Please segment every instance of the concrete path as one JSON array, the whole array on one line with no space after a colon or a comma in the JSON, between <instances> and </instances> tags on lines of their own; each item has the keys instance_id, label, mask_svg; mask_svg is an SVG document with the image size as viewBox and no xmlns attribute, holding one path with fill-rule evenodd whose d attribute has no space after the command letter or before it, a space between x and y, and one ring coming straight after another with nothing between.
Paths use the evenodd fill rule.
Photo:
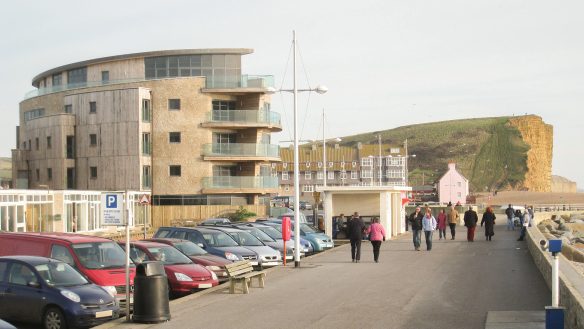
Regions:
<instances>
[{"instance_id":1,"label":"concrete path","mask_svg":"<svg viewBox=\"0 0 584 329\"><path fill-rule=\"evenodd\" d=\"M519 231L506 231L504 225L496 225L493 241L485 241L483 228L478 227L474 243L466 242L466 228L459 226L457 239L439 241L435 233L433 251L419 251L413 251L410 233L383 244L379 263L373 263L371 244L364 241L361 263L352 263L350 257L350 245L345 245L304 261L299 269L291 267L276 269L267 275L265 289L253 288L248 295L230 295L225 291L217 291L171 305L172 321L156 325L120 324L115 328L411 328L415 329L428 328L484 328L488 311L542 311L549 302L550 292L533 262L524 242L516 241Z\"/></svg>"}]
</instances>

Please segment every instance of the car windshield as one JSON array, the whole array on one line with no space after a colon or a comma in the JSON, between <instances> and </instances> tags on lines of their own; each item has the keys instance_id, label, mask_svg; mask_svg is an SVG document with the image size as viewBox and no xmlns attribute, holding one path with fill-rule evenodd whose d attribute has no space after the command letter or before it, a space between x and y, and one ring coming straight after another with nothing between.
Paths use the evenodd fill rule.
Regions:
<instances>
[{"instance_id":1,"label":"car windshield","mask_svg":"<svg viewBox=\"0 0 584 329\"><path fill-rule=\"evenodd\" d=\"M301 223L300 226L300 230L305 233L317 233L317 231L311 226L304 223Z\"/></svg>"},{"instance_id":2,"label":"car windshield","mask_svg":"<svg viewBox=\"0 0 584 329\"><path fill-rule=\"evenodd\" d=\"M183 242L178 242L174 244L174 247L183 253L188 256L195 256L204 255L208 253L203 249L194 243L189 241L185 241Z\"/></svg>"},{"instance_id":3,"label":"car windshield","mask_svg":"<svg viewBox=\"0 0 584 329\"><path fill-rule=\"evenodd\" d=\"M152 260L161 261L164 265L183 264L190 264L193 262L189 258L175 248L171 246L167 246L163 247L149 247L148 251L152 254L153 258Z\"/></svg>"},{"instance_id":4,"label":"car windshield","mask_svg":"<svg viewBox=\"0 0 584 329\"><path fill-rule=\"evenodd\" d=\"M217 231L215 232L206 232L202 233L205 240L210 246L215 247L234 247L239 246L237 242L230 236L223 232Z\"/></svg>"},{"instance_id":5,"label":"car windshield","mask_svg":"<svg viewBox=\"0 0 584 329\"><path fill-rule=\"evenodd\" d=\"M251 229L246 229L246 231L250 233L261 241L264 242L275 242L275 239L274 239L264 232L257 228L253 228Z\"/></svg>"},{"instance_id":6,"label":"car windshield","mask_svg":"<svg viewBox=\"0 0 584 329\"><path fill-rule=\"evenodd\" d=\"M278 230L273 227L266 226L268 227L258 227L259 231L260 230L275 240L280 239L282 239L282 234Z\"/></svg>"},{"instance_id":7,"label":"car windshield","mask_svg":"<svg viewBox=\"0 0 584 329\"><path fill-rule=\"evenodd\" d=\"M248 232L244 231L240 231L238 232L229 232L229 235L242 246L263 246L263 243L254 236Z\"/></svg>"},{"instance_id":8,"label":"car windshield","mask_svg":"<svg viewBox=\"0 0 584 329\"><path fill-rule=\"evenodd\" d=\"M102 269L121 268L125 267L125 262L126 256L124 250L117 244L113 242L97 242L93 243L80 243L72 245L74 251L83 266L89 269Z\"/></svg>"},{"instance_id":9,"label":"car windshield","mask_svg":"<svg viewBox=\"0 0 584 329\"><path fill-rule=\"evenodd\" d=\"M39 274L48 285L60 287L84 285L89 283L82 275L69 265L63 262L51 262L44 264L36 265L35 268Z\"/></svg>"}]
</instances>

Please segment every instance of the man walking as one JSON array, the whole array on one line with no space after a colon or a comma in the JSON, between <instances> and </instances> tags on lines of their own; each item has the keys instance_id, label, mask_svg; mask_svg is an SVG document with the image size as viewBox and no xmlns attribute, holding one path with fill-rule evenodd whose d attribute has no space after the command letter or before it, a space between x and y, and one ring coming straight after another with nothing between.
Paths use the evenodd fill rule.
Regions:
<instances>
[{"instance_id":1,"label":"man walking","mask_svg":"<svg viewBox=\"0 0 584 329\"><path fill-rule=\"evenodd\" d=\"M420 251L421 238L422 224L422 220L424 216L421 211L420 207L416 207L415 211L411 214L410 215L409 219L408 219L412 229L413 241L414 246L416 251Z\"/></svg>"},{"instance_id":2,"label":"man walking","mask_svg":"<svg viewBox=\"0 0 584 329\"><path fill-rule=\"evenodd\" d=\"M521 231L519 239L516 241L523 241L525 237L526 232L530 222L530 215L527 209L525 209L523 216L523 220L521 223Z\"/></svg>"},{"instance_id":3,"label":"man walking","mask_svg":"<svg viewBox=\"0 0 584 329\"><path fill-rule=\"evenodd\" d=\"M351 247L352 262L360 262L361 246L361 242L363 238L363 233L365 229L365 225L363 221L357 212L355 212L352 218L348 227L349 235L350 239Z\"/></svg>"},{"instance_id":4,"label":"man walking","mask_svg":"<svg viewBox=\"0 0 584 329\"><path fill-rule=\"evenodd\" d=\"M459 220L459 214L457 210L456 210L454 206L450 206L450 209L448 213L448 221L451 233L451 240L455 240L456 228L457 225Z\"/></svg>"},{"instance_id":5,"label":"man walking","mask_svg":"<svg viewBox=\"0 0 584 329\"><path fill-rule=\"evenodd\" d=\"M507 216L507 230L514 230L514 212L515 212L511 204L509 204L507 210L506 208L505 212Z\"/></svg>"},{"instance_id":6,"label":"man walking","mask_svg":"<svg viewBox=\"0 0 584 329\"><path fill-rule=\"evenodd\" d=\"M476 225L478 220L478 216L476 212L473 210L472 206L469 206L469 208L464 214L464 224L467 228L467 241L470 242L474 242L474 236Z\"/></svg>"}]
</instances>

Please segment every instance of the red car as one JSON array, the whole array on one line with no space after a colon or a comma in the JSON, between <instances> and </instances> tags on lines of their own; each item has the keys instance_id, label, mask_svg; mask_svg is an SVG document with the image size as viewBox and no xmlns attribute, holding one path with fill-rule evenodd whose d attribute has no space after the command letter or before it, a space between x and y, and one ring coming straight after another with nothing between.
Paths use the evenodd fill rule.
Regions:
<instances>
[{"instance_id":1,"label":"red car","mask_svg":"<svg viewBox=\"0 0 584 329\"><path fill-rule=\"evenodd\" d=\"M150 241L162 243L170 245L174 247L190 258L195 263L205 267L216 274L220 282L223 282L229 280L225 268L226 264L233 263L231 261L219 256L212 255L196 244L188 240L169 238L153 238L144 240L142 241Z\"/></svg>"},{"instance_id":2,"label":"red car","mask_svg":"<svg viewBox=\"0 0 584 329\"><path fill-rule=\"evenodd\" d=\"M130 256L135 265L145 261L160 261L163 263L169 284L169 297L177 297L189 294L198 290L212 287L218 285L218 280L216 274L202 266L194 263L186 256L174 247L162 243L146 241L135 241L130 243Z\"/></svg>"}]
</instances>

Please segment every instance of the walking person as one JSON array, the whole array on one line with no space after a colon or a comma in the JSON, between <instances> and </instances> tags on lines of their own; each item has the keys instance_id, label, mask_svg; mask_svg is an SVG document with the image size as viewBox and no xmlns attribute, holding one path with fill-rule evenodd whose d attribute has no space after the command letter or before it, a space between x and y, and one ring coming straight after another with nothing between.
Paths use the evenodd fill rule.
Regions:
<instances>
[{"instance_id":1,"label":"walking person","mask_svg":"<svg viewBox=\"0 0 584 329\"><path fill-rule=\"evenodd\" d=\"M426 213L423 218L422 223L423 228L425 236L425 240L428 252L432 249L432 238L433 232L436 228L437 224L436 220L432 214L431 209L427 207L426 212Z\"/></svg>"},{"instance_id":2,"label":"walking person","mask_svg":"<svg viewBox=\"0 0 584 329\"><path fill-rule=\"evenodd\" d=\"M481 224L481 228L484 224L485 228L485 233L486 239L487 241L491 241L494 234L494 226L496 217L491 207L487 207L486 211L485 212L482 217Z\"/></svg>"},{"instance_id":3,"label":"walking person","mask_svg":"<svg viewBox=\"0 0 584 329\"><path fill-rule=\"evenodd\" d=\"M516 241L523 241L525 237L526 232L530 222L530 215L527 209L526 208L523 215L523 219L522 223L520 236L518 240Z\"/></svg>"},{"instance_id":4,"label":"walking person","mask_svg":"<svg viewBox=\"0 0 584 329\"><path fill-rule=\"evenodd\" d=\"M361 243L363 238L363 233L365 229L365 225L363 221L357 212L355 212L351 220L348 228L351 246L351 250L352 262L360 262L361 247Z\"/></svg>"},{"instance_id":5,"label":"walking person","mask_svg":"<svg viewBox=\"0 0 584 329\"><path fill-rule=\"evenodd\" d=\"M509 204L507 210L506 208L505 212L507 216L507 230L514 230L515 226L514 225L514 212L515 212L511 204Z\"/></svg>"},{"instance_id":6,"label":"walking person","mask_svg":"<svg viewBox=\"0 0 584 329\"><path fill-rule=\"evenodd\" d=\"M529 220L529 225L527 226L531 227L533 223L534 217L534 215L533 206L529 206L528 208L528 212L530 217Z\"/></svg>"},{"instance_id":7,"label":"walking person","mask_svg":"<svg viewBox=\"0 0 584 329\"><path fill-rule=\"evenodd\" d=\"M469 206L469 209L465 212L464 217L464 224L467 228L467 241L470 242L474 242L474 237L476 226L478 221L478 217L477 213L473 210L472 206Z\"/></svg>"},{"instance_id":8,"label":"walking person","mask_svg":"<svg viewBox=\"0 0 584 329\"><path fill-rule=\"evenodd\" d=\"M438 215L437 220L437 227L439 231L439 240L443 239L442 238L446 239L446 235L447 217L444 209L441 209Z\"/></svg>"},{"instance_id":9,"label":"walking person","mask_svg":"<svg viewBox=\"0 0 584 329\"><path fill-rule=\"evenodd\" d=\"M460 217L458 211L456 210L454 206L450 206L450 208L448 214L448 224L450 228L451 234L451 240L455 240L456 228L457 225Z\"/></svg>"},{"instance_id":10,"label":"walking person","mask_svg":"<svg viewBox=\"0 0 584 329\"><path fill-rule=\"evenodd\" d=\"M422 220L424 215L421 212L421 211L420 207L416 207L415 211L411 214L410 213L409 221L412 229L413 241L414 246L416 251L420 251L421 238L422 224Z\"/></svg>"},{"instance_id":11,"label":"walking person","mask_svg":"<svg viewBox=\"0 0 584 329\"><path fill-rule=\"evenodd\" d=\"M369 234L369 238L371 242L373 249L373 254L375 263L378 263L379 256L381 243L386 239L384 227L380 223L378 217L374 217L372 223L367 230L367 234Z\"/></svg>"}]
</instances>

